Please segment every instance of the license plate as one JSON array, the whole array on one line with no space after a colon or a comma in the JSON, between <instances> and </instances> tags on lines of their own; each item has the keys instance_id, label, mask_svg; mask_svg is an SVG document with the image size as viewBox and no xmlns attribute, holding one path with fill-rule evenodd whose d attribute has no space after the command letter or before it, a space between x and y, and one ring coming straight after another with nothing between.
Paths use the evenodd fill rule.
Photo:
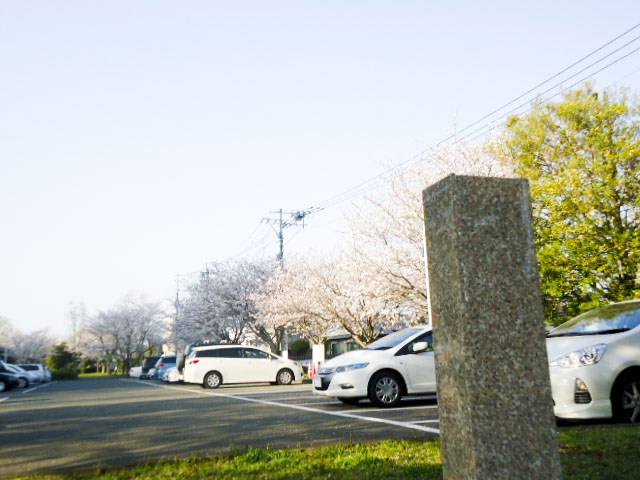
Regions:
<instances>
[{"instance_id":1,"label":"license plate","mask_svg":"<svg viewBox=\"0 0 640 480\"><path fill-rule=\"evenodd\" d=\"M318 376L316 376L313 383L314 387L320 387L322 386L322 382L320 377Z\"/></svg>"}]
</instances>

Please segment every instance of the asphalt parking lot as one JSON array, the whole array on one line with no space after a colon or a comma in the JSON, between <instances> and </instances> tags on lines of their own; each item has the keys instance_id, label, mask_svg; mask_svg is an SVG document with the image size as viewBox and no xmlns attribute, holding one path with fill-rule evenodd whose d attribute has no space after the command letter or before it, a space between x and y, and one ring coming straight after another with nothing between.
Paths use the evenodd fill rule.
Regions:
<instances>
[{"instance_id":1,"label":"asphalt parking lot","mask_svg":"<svg viewBox=\"0 0 640 480\"><path fill-rule=\"evenodd\" d=\"M254 385L223 386L215 390L206 390L194 385L165 384L131 379L110 379L106 380L56 382L31 389L0 393L0 476L12 476L43 472L49 473L131 465L164 458L219 454L248 446L282 448L394 439L426 439L439 435L438 408L434 397L407 398L396 409L379 409L364 401L356 406L345 405L334 399L313 394L311 384L295 384L290 386Z\"/></svg>"}]
</instances>

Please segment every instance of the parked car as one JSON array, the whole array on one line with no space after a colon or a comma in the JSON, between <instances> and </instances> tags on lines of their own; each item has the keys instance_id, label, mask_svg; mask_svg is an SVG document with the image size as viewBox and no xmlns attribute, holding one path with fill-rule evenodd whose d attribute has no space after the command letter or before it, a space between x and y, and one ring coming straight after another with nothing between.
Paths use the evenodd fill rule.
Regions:
<instances>
[{"instance_id":1,"label":"parked car","mask_svg":"<svg viewBox=\"0 0 640 480\"><path fill-rule=\"evenodd\" d=\"M179 372L177 366L165 369L161 380L167 383L174 383L182 381L182 376Z\"/></svg>"},{"instance_id":2,"label":"parked car","mask_svg":"<svg viewBox=\"0 0 640 480\"><path fill-rule=\"evenodd\" d=\"M408 395L435 393L436 389L432 328L428 326L407 328L390 334L370 344L364 349L347 352L332 359L323 364L314 379L313 386L313 393L337 398L346 404L356 404L362 399L368 398L374 405L381 407L392 407L397 406L403 396Z\"/></svg>"},{"instance_id":3,"label":"parked car","mask_svg":"<svg viewBox=\"0 0 640 480\"><path fill-rule=\"evenodd\" d=\"M572 319L549 332L547 336L547 349L550 362L550 373L555 415L560 418L571 419L613 418L627 422L640 422L640 301L630 301L610 305L587 312Z\"/></svg>"},{"instance_id":4,"label":"parked car","mask_svg":"<svg viewBox=\"0 0 640 480\"><path fill-rule=\"evenodd\" d=\"M46 382L51 379L50 374L47 373L48 368L41 364L20 364L18 366L27 371L37 373L40 382Z\"/></svg>"},{"instance_id":5,"label":"parked car","mask_svg":"<svg viewBox=\"0 0 640 480\"><path fill-rule=\"evenodd\" d=\"M161 380L165 370L172 367L176 366L176 355L167 355L162 357L155 363L155 372L153 378L157 380Z\"/></svg>"},{"instance_id":6,"label":"parked car","mask_svg":"<svg viewBox=\"0 0 640 480\"><path fill-rule=\"evenodd\" d=\"M207 388L217 388L222 384L268 382L286 385L290 384L294 381L302 379L302 368L293 361L285 360L278 356L257 348L225 344L194 347L187 358L184 370L184 382L200 384Z\"/></svg>"},{"instance_id":7,"label":"parked car","mask_svg":"<svg viewBox=\"0 0 640 480\"><path fill-rule=\"evenodd\" d=\"M140 376L142 372L142 366L138 366L136 367L132 367L129 371L129 376L133 378L140 378Z\"/></svg>"},{"instance_id":8,"label":"parked car","mask_svg":"<svg viewBox=\"0 0 640 480\"><path fill-rule=\"evenodd\" d=\"M46 382L50 382L51 381L53 376L51 371L49 367L46 365L44 365L45 379Z\"/></svg>"},{"instance_id":9,"label":"parked car","mask_svg":"<svg viewBox=\"0 0 640 480\"><path fill-rule=\"evenodd\" d=\"M20 383L18 377L11 373L4 362L0 361L0 392L8 391L19 386Z\"/></svg>"},{"instance_id":10,"label":"parked car","mask_svg":"<svg viewBox=\"0 0 640 480\"><path fill-rule=\"evenodd\" d=\"M27 388L30 384L39 383L41 382L40 375L36 372L31 371L27 371L23 369L17 365L8 364L4 364L10 373L12 373L18 378L19 382L18 388Z\"/></svg>"},{"instance_id":11,"label":"parked car","mask_svg":"<svg viewBox=\"0 0 640 480\"><path fill-rule=\"evenodd\" d=\"M149 378L149 370L154 367L156 363L160 357L158 356L152 356L144 359L142 366L141 372L140 379L145 379Z\"/></svg>"}]
</instances>

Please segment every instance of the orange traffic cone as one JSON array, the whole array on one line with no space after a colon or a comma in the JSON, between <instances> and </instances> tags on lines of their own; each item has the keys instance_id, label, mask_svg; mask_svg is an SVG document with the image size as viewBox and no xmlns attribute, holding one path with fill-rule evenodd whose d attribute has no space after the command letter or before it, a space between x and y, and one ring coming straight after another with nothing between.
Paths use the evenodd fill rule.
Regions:
<instances>
[{"instance_id":1,"label":"orange traffic cone","mask_svg":"<svg viewBox=\"0 0 640 480\"><path fill-rule=\"evenodd\" d=\"M308 372L309 378L312 379L316 376L317 372L316 370L315 363L312 361L309 362Z\"/></svg>"}]
</instances>

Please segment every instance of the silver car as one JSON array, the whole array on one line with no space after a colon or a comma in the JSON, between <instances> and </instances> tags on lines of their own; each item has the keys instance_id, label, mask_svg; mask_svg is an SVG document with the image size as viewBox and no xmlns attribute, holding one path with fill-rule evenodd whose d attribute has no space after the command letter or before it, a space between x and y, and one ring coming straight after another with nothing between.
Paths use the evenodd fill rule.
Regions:
<instances>
[{"instance_id":1,"label":"silver car","mask_svg":"<svg viewBox=\"0 0 640 480\"><path fill-rule=\"evenodd\" d=\"M50 381L51 378L49 369L41 364L20 364L18 366L27 371L32 372L37 374L41 382L45 382Z\"/></svg>"},{"instance_id":2,"label":"silver car","mask_svg":"<svg viewBox=\"0 0 640 480\"><path fill-rule=\"evenodd\" d=\"M18 378L19 382L18 388L26 388L30 385L40 383L41 381L40 375L37 372L29 371L23 369L17 365L8 364L4 364L7 370L14 374Z\"/></svg>"}]
</instances>

